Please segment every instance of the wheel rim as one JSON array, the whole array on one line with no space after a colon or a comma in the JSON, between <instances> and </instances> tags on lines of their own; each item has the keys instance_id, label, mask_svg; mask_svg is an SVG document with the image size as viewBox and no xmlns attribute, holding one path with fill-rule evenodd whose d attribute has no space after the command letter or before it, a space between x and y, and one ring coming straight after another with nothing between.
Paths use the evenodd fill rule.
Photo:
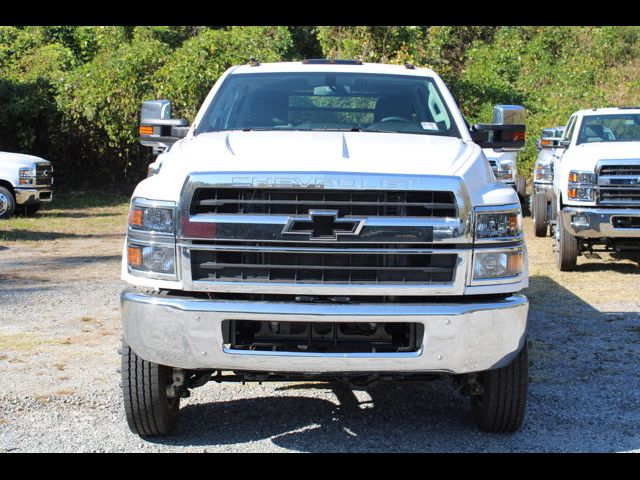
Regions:
<instances>
[{"instance_id":1,"label":"wheel rim","mask_svg":"<svg viewBox=\"0 0 640 480\"><path fill-rule=\"evenodd\" d=\"M0 192L0 215L3 215L8 210L9 206L9 200L4 193Z\"/></svg>"}]
</instances>

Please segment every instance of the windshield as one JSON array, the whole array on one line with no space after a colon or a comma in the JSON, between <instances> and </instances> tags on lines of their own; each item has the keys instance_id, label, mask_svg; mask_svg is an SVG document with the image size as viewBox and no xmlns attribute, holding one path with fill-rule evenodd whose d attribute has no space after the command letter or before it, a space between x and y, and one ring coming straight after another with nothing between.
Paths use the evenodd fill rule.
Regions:
<instances>
[{"instance_id":1,"label":"windshield","mask_svg":"<svg viewBox=\"0 0 640 480\"><path fill-rule=\"evenodd\" d=\"M292 73L232 74L224 82L195 133L230 130L331 130L396 132L416 134L441 135L461 137L447 107L432 78L396 75L339 73L296 72Z\"/></svg>"},{"instance_id":2,"label":"windshield","mask_svg":"<svg viewBox=\"0 0 640 480\"><path fill-rule=\"evenodd\" d=\"M640 141L640 114L618 114L614 115L600 115L584 116L577 140L577 144L594 142L623 142Z\"/></svg>"}]
</instances>

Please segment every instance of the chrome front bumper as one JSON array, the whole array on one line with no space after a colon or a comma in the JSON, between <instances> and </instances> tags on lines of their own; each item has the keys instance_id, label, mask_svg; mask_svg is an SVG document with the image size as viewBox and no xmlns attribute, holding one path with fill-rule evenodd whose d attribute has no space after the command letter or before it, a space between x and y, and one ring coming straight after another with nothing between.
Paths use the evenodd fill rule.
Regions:
<instances>
[{"instance_id":1,"label":"chrome front bumper","mask_svg":"<svg viewBox=\"0 0 640 480\"><path fill-rule=\"evenodd\" d=\"M604 237L615 238L640 238L640 228L617 228L613 223L616 217L625 217L640 218L640 209L630 209L622 208L612 209L608 208L588 207L577 208L571 207L565 207L562 211L564 225L566 226L568 232L577 237L590 238L600 238Z\"/></svg>"},{"instance_id":2,"label":"chrome front bumper","mask_svg":"<svg viewBox=\"0 0 640 480\"><path fill-rule=\"evenodd\" d=\"M17 204L22 205L36 204L42 202L51 202L53 195L53 190L49 187L44 188L15 188L16 202Z\"/></svg>"},{"instance_id":3,"label":"chrome front bumper","mask_svg":"<svg viewBox=\"0 0 640 480\"><path fill-rule=\"evenodd\" d=\"M508 364L524 345L527 323L528 302L525 296L518 294L499 300L438 304L315 304L211 300L143 294L126 289L121 296L124 339L142 359L159 364L188 369L208 369L258 371L280 373L321 373L444 372L457 374L498 368ZM424 325L424 336L421 349L417 352L384 353L299 353L232 350L223 345L222 321L231 319L306 322L416 322Z\"/></svg>"}]
</instances>

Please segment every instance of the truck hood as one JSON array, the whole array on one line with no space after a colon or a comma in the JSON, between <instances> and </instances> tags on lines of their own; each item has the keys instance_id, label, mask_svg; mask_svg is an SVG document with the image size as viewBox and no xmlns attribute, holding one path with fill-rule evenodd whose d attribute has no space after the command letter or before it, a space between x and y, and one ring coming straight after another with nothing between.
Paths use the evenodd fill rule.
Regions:
<instances>
[{"instance_id":1,"label":"truck hood","mask_svg":"<svg viewBox=\"0 0 640 480\"><path fill-rule=\"evenodd\" d=\"M570 157L562 160L571 159L571 169L589 170L593 170L599 160L614 159L640 159L640 142L594 142L582 144L568 150L565 155Z\"/></svg>"},{"instance_id":2,"label":"truck hood","mask_svg":"<svg viewBox=\"0 0 640 480\"><path fill-rule=\"evenodd\" d=\"M450 175L467 156L468 146L458 138L422 135L366 132L327 132L233 131L225 132L205 133L183 141L177 146L179 151L173 152L182 158L172 160L171 164L187 173L199 171L321 171Z\"/></svg>"},{"instance_id":3,"label":"truck hood","mask_svg":"<svg viewBox=\"0 0 640 480\"><path fill-rule=\"evenodd\" d=\"M50 164L49 161L36 156L25 154L6 152L0 152L0 165L7 166L11 166L16 168L25 167L27 168L32 166L34 163L38 163L43 164L43 163Z\"/></svg>"},{"instance_id":4,"label":"truck hood","mask_svg":"<svg viewBox=\"0 0 640 480\"><path fill-rule=\"evenodd\" d=\"M185 179L192 172L313 172L393 174L464 177L466 185L479 204L483 201L481 196L496 186L492 172L479 147L471 142L467 143L458 138L425 135L365 132L233 131L203 133L193 137L188 137L174 145L169 152L163 155L160 173L140 183L133 196L177 201ZM508 199L498 200L504 203L513 202L507 189Z\"/></svg>"}]
</instances>

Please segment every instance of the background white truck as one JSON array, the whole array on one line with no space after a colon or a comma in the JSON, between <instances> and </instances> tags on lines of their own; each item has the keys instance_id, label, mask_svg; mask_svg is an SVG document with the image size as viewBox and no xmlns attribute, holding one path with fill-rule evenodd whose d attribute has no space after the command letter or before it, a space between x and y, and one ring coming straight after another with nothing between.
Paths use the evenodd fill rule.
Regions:
<instances>
[{"instance_id":1,"label":"background white truck","mask_svg":"<svg viewBox=\"0 0 640 480\"><path fill-rule=\"evenodd\" d=\"M534 225L534 232L536 236L543 237L547 235L549 223L549 220L552 216L551 212L553 193L553 182L554 160L563 152L559 146L564 130L564 126L559 126L554 128L546 128L542 129L542 135L536 142L536 146L539 152L535 162L532 177L532 193L529 198L530 204L530 209Z\"/></svg>"},{"instance_id":2,"label":"background white truck","mask_svg":"<svg viewBox=\"0 0 640 480\"><path fill-rule=\"evenodd\" d=\"M53 194L53 169L50 161L32 155L4 152L0 152L0 220L10 218L16 210L21 210L25 214L34 214L39 208L42 202L51 202Z\"/></svg>"},{"instance_id":3,"label":"background white truck","mask_svg":"<svg viewBox=\"0 0 640 480\"><path fill-rule=\"evenodd\" d=\"M131 203L127 238L123 254L122 277L130 286L122 292L123 333L122 380L126 418L132 431L141 435L168 434L177 419L180 399L208 381L341 380L361 385L384 379L430 379L451 375L471 397L473 420L481 429L493 432L515 431L522 424L527 396L527 299L518 292L528 285L526 248L523 240L521 207L515 190L496 181L481 148L521 148L524 143L524 110L520 107L497 107L497 118L508 112L516 124L479 124L468 128L444 82L432 70L348 61L311 60L302 62L242 65L229 69L215 84L189 128L184 120L167 119L160 101L146 103L140 128L143 145L173 145L158 162L159 170L136 186Z\"/></svg>"},{"instance_id":4,"label":"background white truck","mask_svg":"<svg viewBox=\"0 0 640 480\"><path fill-rule=\"evenodd\" d=\"M640 108L606 108L577 111L570 117L560 144L564 153L554 160L555 167L553 184L554 226L554 247L556 252L558 268L563 271L575 269L578 255L597 255L598 251L636 254L640 253Z\"/></svg>"}]
</instances>

